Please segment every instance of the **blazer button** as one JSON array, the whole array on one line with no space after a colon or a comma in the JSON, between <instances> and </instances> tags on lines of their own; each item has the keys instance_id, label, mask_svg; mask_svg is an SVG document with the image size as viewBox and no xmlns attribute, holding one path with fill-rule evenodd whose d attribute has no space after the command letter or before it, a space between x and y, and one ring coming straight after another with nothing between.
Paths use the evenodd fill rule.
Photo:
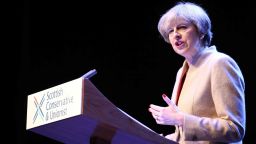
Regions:
<instances>
[{"instance_id":1,"label":"blazer button","mask_svg":"<svg viewBox=\"0 0 256 144\"><path fill-rule=\"evenodd\" d=\"M196 141L197 140L197 136L195 134L192 138L192 141Z\"/></svg>"}]
</instances>

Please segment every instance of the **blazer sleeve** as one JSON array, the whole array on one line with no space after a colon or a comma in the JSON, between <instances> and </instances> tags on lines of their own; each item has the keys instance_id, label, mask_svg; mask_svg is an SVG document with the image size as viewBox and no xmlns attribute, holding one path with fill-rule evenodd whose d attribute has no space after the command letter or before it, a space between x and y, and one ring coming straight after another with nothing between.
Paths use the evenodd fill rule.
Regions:
<instances>
[{"instance_id":1,"label":"blazer sleeve","mask_svg":"<svg viewBox=\"0 0 256 144\"><path fill-rule=\"evenodd\" d=\"M211 83L211 95L216 109L217 117L212 118L202 117L197 116L193 115L185 114L184 124L182 128L185 140L205 140L210 141L233 142L237 142L242 140L245 134L245 101L244 94L245 86L243 76L238 66L235 61L231 58L227 56L219 59L213 63L210 75Z\"/></svg>"}]
</instances>

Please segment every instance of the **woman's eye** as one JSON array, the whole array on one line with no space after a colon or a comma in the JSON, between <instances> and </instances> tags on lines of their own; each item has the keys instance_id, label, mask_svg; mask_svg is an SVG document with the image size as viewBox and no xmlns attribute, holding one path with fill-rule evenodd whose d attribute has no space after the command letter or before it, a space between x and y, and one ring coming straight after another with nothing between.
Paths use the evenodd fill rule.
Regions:
<instances>
[{"instance_id":1,"label":"woman's eye","mask_svg":"<svg viewBox=\"0 0 256 144\"><path fill-rule=\"evenodd\" d=\"M168 34L172 33L173 31L173 29L170 29L168 32Z\"/></svg>"},{"instance_id":2,"label":"woman's eye","mask_svg":"<svg viewBox=\"0 0 256 144\"><path fill-rule=\"evenodd\" d=\"M184 25L185 26L179 26L178 29L186 29L188 27Z\"/></svg>"}]
</instances>

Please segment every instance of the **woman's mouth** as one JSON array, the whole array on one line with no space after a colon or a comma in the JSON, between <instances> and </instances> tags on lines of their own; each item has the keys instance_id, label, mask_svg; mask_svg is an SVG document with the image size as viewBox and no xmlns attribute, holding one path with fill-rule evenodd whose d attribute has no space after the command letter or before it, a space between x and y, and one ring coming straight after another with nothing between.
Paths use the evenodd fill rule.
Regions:
<instances>
[{"instance_id":1,"label":"woman's mouth","mask_svg":"<svg viewBox=\"0 0 256 144\"><path fill-rule=\"evenodd\" d=\"M181 47L184 43L185 42L177 41L176 40L175 45L176 47L180 49Z\"/></svg>"}]
</instances>

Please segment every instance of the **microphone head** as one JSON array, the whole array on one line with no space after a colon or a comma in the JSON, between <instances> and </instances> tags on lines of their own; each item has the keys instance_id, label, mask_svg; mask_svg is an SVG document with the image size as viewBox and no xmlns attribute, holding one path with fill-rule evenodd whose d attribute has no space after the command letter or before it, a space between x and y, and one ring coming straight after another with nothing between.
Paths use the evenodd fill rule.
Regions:
<instances>
[{"instance_id":1,"label":"microphone head","mask_svg":"<svg viewBox=\"0 0 256 144\"><path fill-rule=\"evenodd\" d=\"M82 76L83 78L88 79L95 75L96 73L97 75L97 73L96 69L92 69L94 70L91 70Z\"/></svg>"}]
</instances>

